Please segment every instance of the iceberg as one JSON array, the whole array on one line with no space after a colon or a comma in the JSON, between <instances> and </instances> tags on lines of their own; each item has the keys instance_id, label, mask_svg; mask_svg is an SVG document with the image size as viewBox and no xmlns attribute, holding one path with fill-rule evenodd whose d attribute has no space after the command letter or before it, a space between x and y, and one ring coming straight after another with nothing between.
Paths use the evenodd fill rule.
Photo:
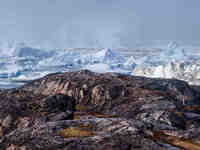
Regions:
<instances>
[{"instance_id":1,"label":"iceberg","mask_svg":"<svg viewBox=\"0 0 200 150\"><path fill-rule=\"evenodd\" d=\"M74 50L68 50L70 51L64 50L57 50L55 54L53 56L46 59L42 59L39 63L38 65L41 66L69 66L74 65L74 60L78 57L80 57L80 53Z\"/></svg>"},{"instance_id":2,"label":"iceberg","mask_svg":"<svg viewBox=\"0 0 200 150\"><path fill-rule=\"evenodd\" d=\"M110 72L112 70L108 64L103 64L100 63L96 64L90 64L82 68L85 69L95 72L100 73Z\"/></svg>"},{"instance_id":3,"label":"iceberg","mask_svg":"<svg viewBox=\"0 0 200 150\"><path fill-rule=\"evenodd\" d=\"M130 69L134 69L136 67L136 63L137 61L132 55L131 57L127 59L127 62L126 60L124 64L123 64L125 68Z\"/></svg>"},{"instance_id":4,"label":"iceberg","mask_svg":"<svg viewBox=\"0 0 200 150\"><path fill-rule=\"evenodd\" d=\"M71 71L83 69L87 69L92 71L101 73L108 72L116 72L126 74L130 74L144 76L148 77L165 78L175 78L184 80L189 82L193 84L200 84L200 63L199 59L192 59L185 54L183 49L180 48L175 42L171 42L168 47L162 50L161 52L151 56L149 55L144 55L139 58L134 55L123 55L123 51L115 50L108 48L100 49L50 49L52 50L31 47L24 44L8 44L5 46L0 45L0 80L7 82L9 78L9 83L12 84L17 81L17 82L28 81L40 78L50 73ZM131 54L131 51L128 52Z\"/></svg>"},{"instance_id":5,"label":"iceberg","mask_svg":"<svg viewBox=\"0 0 200 150\"><path fill-rule=\"evenodd\" d=\"M15 51L14 52L14 56L21 57L31 57L46 58L54 55L54 51L41 50L39 49L29 47L25 46L27 47L17 47Z\"/></svg>"},{"instance_id":6,"label":"iceberg","mask_svg":"<svg viewBox=\"0 0 200 150\"><path fill-rule=\"evenodd\" d=\"M124 58L118 54L118 53L113 50L112 50L109 48L105 49L104 49L100 51L93 55L94 59L96 59L96 61L107 63L109 64L114 63L120 63L124 61Z\"/></svg>"},{"instance_id":7,"label":"iceberg","mask_svg":"<svg viewBox=\"0 0 200 150\"><path fill-rule=\"evenodd\" d=\"M118 63L122 63L124 60L124 58L117 53L115 51L108 48L107 49L103 49L97 52L98 53L93 53L89 54L81 55L77 58L75 60L76 63L84 65L91 64L100 63L109 64Z\"/></svg>"}]
</instances>

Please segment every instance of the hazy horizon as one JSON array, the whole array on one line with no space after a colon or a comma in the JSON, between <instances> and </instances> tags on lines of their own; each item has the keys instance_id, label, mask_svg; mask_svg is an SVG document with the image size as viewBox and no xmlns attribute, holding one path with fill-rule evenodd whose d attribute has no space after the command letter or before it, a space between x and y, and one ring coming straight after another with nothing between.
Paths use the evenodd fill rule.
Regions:
<instances>
[{"instance_id":1,"label":"hazy horizon","mask_svg":"<svg viewBox=\"0 0 200 150\"><path fill-rule=\"evenodd\" d=\"M161 43L166 43L170 41L176 41L184 45L200 45L200 29L199 31L200 21L198 18L198 14L200 14L200 1L190 0L170 0L166 1L156 0L151 1L139 0L86 0L82 1L74 0L19 0L7 0L0 2L0 42L9 41L30 42L39 45L45 45L62 48L65 47L134 47L141 44Z\"/></svg>"}]
</instances>

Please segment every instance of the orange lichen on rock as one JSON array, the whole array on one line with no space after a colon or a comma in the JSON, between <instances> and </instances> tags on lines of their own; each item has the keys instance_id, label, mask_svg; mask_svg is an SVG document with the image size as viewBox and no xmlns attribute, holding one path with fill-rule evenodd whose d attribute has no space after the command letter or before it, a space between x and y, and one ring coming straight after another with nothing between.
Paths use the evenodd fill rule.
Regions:
<instances>
[{"instance_id":1,"label":"orange lichen on rock","mask_svg":"<svg viewBox=\"0 0 200 150\"><path fill-rule=\"evenodd\" d=\"M78 104L75 106L75 110L78 111L86 111L87 109L87 107L81 104Z\"/></svg>"},{"instance_id":2,"label":"orange lichen on rock","mask_svg":"<svg viewBox=\"0 0 200 150\"><path fill-rule=\"evenodd\" d=\"M78 138L83 137L89 137L95 135L91 132L93 131L86 130L85 128L77 127L68 127L70 128L66 128L60 131L59 130L59 135L65 138L71 138L80 137Z\"/></svg>"},{"instance_id":3,"label":"orange lichen on rock","mask_svg":"<svg viewBox=\"0 0 200 150\"><path fill-rule=\"evenodd\" d=\"M186 111L200 111L200 106L185 106L184 109Z\"/></svg>"},{"instance_id":4,"label":"orange lichen on rock","mask_svg":"<svg viewBox=\"0 0 200 150\"><path fill-rule=\"evenodd\" d=\"M176 111L173 113L179 117L184 118L184 113L182 112Z\"/></svg>"},{"instance_id":5,"label":"orange lichen on rock","mask_svg":"<svg viewBox=\"0 0 200 150\"><path fill-rule=\"evenodd\" d=\"M73 116L73 120L80 120L81 118L78 114L74 114Z\"/></svg>"},{"instance_id":6,"label":"orange lichen on rock","mask_svg":"<svg viewBox=\"0 0 200 150\"><path fill-rule=\"evenodd\" d=\"M93 126L90 124L81 124L83 125L79 125L79 128L83 129L84 131L84 129L88 130L92 130Z\"/></svg>"},{"instance_id":7,"label":"orange lichen on rock","mask_svg":"<svg viewBox=\"0 0 200 150\"><path fill-rule=\"evenodd\" d=\"M158 140L171 145L176 147L181 148L185 150L200 150L200 144L199 144L187 139L179 138L175 136L167 135L162 132L154 132L153 138L156 140Z\"/></svg>"}]
</instances>

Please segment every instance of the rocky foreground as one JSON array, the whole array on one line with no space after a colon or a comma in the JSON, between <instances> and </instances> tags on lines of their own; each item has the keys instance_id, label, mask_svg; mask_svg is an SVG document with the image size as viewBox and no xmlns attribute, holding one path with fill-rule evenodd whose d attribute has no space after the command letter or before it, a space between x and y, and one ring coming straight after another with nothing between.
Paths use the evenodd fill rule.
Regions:
<instances>
[{"instance_id":1,"label":"rocky foreground","mask_svg":"<svg viewBox=\"0 0 200 150\"><path fill-rule=\"evenodd\" d=\"M200 150L200 91L198 86L194 87L188 85L186 82L173 79L154 79L111 73L99 74L85 70L77 72L73 72L52 74L38 80L36 80L18 89L4 90L0 90L0 150Z\"/></svg>"}]
</instances>

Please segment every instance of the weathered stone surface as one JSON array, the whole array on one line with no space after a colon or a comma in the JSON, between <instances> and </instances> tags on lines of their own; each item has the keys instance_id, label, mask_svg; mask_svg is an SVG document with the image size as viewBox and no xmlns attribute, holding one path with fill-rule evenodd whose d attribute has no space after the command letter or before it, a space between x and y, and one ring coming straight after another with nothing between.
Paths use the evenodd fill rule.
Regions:
<instances>
[{"instance_id":1,"label":"weathered stone surface","mask_svg":"<svg viewBox=\"0 0 200 150\"><path fill-rule=\"evenodd\" d=\"M198 87L189 86L186 82L173 79L154 79L111 73L100 74L91 72L87 70L82 71L52 74L38 80L36 80L18 89L4 90L0 91L0 149L55 150L101 150L105 149L114 150L166 150L177 149L196 150L200 148L199 144L200 126L200 116L199 112L200 108L200 95Z\"/></svg>"},{"instance_id":2,"label":"weathered stone surface","mask_svg":"<svg viewBox=\"0 0 200 150\"><path fill-rule=\"evenodd\" d=\"M9 128L11 126L12 120L13 120L11 115L9 114L2 122L2 126L6 128Z\"/></svg>"}]
</instances>

